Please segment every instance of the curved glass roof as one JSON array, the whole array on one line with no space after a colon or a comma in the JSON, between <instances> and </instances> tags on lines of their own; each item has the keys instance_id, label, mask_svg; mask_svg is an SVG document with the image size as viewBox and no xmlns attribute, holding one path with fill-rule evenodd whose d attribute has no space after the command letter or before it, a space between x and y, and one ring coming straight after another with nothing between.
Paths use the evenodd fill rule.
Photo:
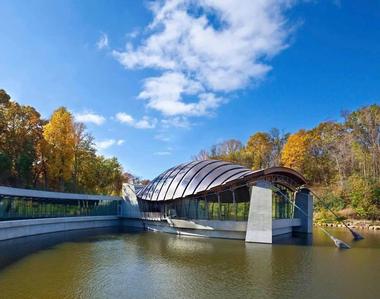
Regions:
<instances>
[{"instance_id":1,"label":"curved glass roof","mask_svg":"<svg viewBox=\"0 0 380 299\"><path fill-rule=\"evenodd\" d=\"M176 166L168 170L157 177L146 186L138 191L137 195L140 199L158 201L175 199L192 195L209 190L214 187L219 185L223 185L233 180L255 173L256 172L242 166L228 162L216 160L204 160L200 161L194 161Z\"/></svg>"},{"instance_id":2,"label":"curved glass roof","mask_svg":"<svg viewBox=\"0 0 380 299\"><path fill-rule=\"evenodd\" d=\"M158 201L169 200L195 195L199 193L213 189L213 191L220 186L235 184L235 182L246 181L253 181L264 176L284 176L293 180L293 185L298 186L306 184L305 178L295 170L284 167L273 167L254 171L240 165L218 160L204 160L200 161L194 161L178 165L167 170L154 179L146 186L140 189L136 193L137 197L144 200Z\"/></svg>"}]
</instances>

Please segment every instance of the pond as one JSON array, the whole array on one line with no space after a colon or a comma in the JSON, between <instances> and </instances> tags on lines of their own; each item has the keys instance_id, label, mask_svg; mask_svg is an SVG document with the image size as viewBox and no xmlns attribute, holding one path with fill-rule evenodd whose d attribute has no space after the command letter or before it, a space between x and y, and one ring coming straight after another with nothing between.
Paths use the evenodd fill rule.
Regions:
<instances>
[{"instance_id":1,"label":"pond","mask_svg":"<svg viewBox=\"0 0 380 299\"><path fill-rule=\"evenodd\" d=\"M251 244L233 240L192 238L153 232L121 232L113 230L96 230L44 235L8 241L0 242L0 298L154 298L346 298L378 298L380 291L380 234L370 231L363 233L366 239L359 241L351 241L351 235L342 229L329 229L334 235L350 243L352 250L338 250L333 244L319 229L315 229L313 238L308 240L300 239L279 238L274 245Z\"/></svg>"}]
</instances>

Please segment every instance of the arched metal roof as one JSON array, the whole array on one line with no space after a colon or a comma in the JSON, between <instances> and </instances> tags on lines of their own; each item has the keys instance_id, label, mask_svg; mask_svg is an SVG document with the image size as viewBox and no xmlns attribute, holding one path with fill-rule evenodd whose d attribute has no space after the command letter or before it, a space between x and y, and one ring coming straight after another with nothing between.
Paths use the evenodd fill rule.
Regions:
<instances>
[{"instance_id":1,"label":"arched metal roof","mask_svg":"<svg viewBox=\"0 0 380 299\"><path fill-rule=\"evenodd\" d=\"M137 191L136 196L141 199L155 201L170 200L198 194L210 190L214 190L224 186L227 187L230 185L241 182L253 181L256 179L272 175L281 175L291 178L299 185L307 184L303 176L294 170L283 167L274 167L266 169L254 171L240 165L218 160L203 160L201 161L194 161L182 164L169 169L154 179L146 186Z\"/></svg>"},{"instance_id":2,"label":"arched metal roof","mask_svg":"<svg viewBox=\"0 0 380 299\"><path fill-rule=\"evenodd\" d=\"M254 171L239 165L228 162L216 160L204 160L200 161L194 161L176 166L168 170L157 177L146 186L137 192L137 197L141 199L155 201L170 200L196 194L205 191L209 190L216 186L225 184L238 178L254 173Z\"/></svg>"}]
</instances>

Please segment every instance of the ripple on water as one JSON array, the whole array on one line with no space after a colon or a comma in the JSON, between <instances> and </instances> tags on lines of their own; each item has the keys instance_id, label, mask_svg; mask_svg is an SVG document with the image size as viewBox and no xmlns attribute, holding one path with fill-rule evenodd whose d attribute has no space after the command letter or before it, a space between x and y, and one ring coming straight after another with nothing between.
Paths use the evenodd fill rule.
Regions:
<instances>
[{"instance_id":1,"label":"ripple on water","mask_svg":"<svg viewBox=\"0 0 380 299\"><path fill-rule=\"evenodd\" d=\"M60 235L53 234L21 240L0 244L0 282L1 298L153 298L314 298L375 298L380 291L379 280L380 258L380 234L372 233L365 234L366 239L359 242L351 242L351 236L344 231L334 229L333 233L344 240L350 242L354 249L343 251L336 249L325 235L315 231L311 246L306 243L282 241L275 245L247 244L241 241L214 239L198 239L158 233L118 233L111 231L92 232L90 236L84 232Z\"/></svg>"}]
</instances>

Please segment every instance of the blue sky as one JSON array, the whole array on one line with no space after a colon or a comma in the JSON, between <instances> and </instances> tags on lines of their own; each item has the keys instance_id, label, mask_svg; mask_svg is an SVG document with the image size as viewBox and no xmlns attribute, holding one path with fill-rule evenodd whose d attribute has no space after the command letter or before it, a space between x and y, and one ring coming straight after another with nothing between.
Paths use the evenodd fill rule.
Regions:
<instances>
[{"instance_id":1,"label":"blue sky","mask_svg":"<svg viewBox=\"0 0 380 299\"><path fill-rule=\"evenodd\" d=\"M235 138L245 142L251 134L257 131L267 131L274 127L287 132L294 132L301 128L311 128L323 120L339 120L341 110L350 110L380 101L380 2L376 1L196 1L166 1L162 2L138 1L38 1L0 0L0 88L4 88L16 101L36 107L47 119L58 106L67 106L78 119L86 122L89 131L95 136L99 152L105 155L118 157L126 170L146 178L152 178L173 165L187 161L202 149L229 138Z\"/></svg>"}]
</instances>

